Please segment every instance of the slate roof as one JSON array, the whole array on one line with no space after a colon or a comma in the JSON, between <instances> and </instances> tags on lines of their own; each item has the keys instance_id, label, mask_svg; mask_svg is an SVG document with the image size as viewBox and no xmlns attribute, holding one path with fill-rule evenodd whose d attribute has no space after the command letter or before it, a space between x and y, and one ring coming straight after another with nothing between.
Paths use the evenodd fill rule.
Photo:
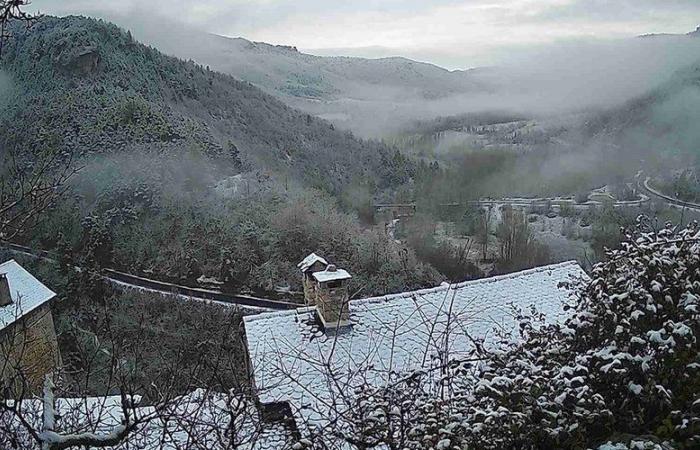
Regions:
<instances>
[{"instance_id":1,"label":"slate roof","mask_svg":"<svg viewBox=\"0 0 700 450\"><path fill-rule=\"evenodd\" d=\"M0 265L0 273L6 274L8 281L12 302L11 304L0 308L0 330L3 329L55 297L56 294L34 277L14 260L10 260Z\"/></svg>"},{"instance_id":2,"label":"slate roof","mask_svg":"<svg viewBox=\"0 0 700 450\"><path fill-rule=\"evenodd\" d=\"M323 266L327 266L328 262L324 258L319 256L314 253L311 253L300 262L297 266L302 272L306 272L312 265L319 261Z\"/></svg>"},{"instance_id":3,"label":"slate roof","mask_svg":"<svg viewBox=\"0 0 700 450\"><path fill-rule=\"evenodd\" d=\"M324 411L336 404L340 396L338 385L347 394L366 380L375 385L385 384L390 372L411 371L436 365L446 353L452 360L473 351L473 337L482 340L487 346L495 342L495 329L515 331L517 327L516 309L529 310L534 306L550 322L562 322L567 316L562 305L572 293L559 283L586 279L586 274L577 263L572 261L494 277L399 294L350 301L349 306L351 326L327 333L320 327L314 308L302 308L292 311L270 312L244 318L247 342L256 387L261 403L289 402L301 433L307 422L323 425ZM329 379L327 366L336 374L335 380Z\"/></svg>"},{"instance_id":4,"label":"slate roof","mask_svg":"<svg viewBox=\"0 0 700 450\"><path fill-rule=\"evenodd\" d=\"M109 450L178 450L191 447L195 435L197 443L196 448L222 449L221 433L230 423L231 406L237 400L223 394L207 393L201 388L172 400L173 407L166 413L167 421L160 419L152 420L129 435L127 439ZM112 396L77 398L57 398L55 403L58 414L57 428L58 432L108 434L123 421L123 412L120 395ZM242 450L290 450L294 443L293 433L281 423L262 423L256 407L251 404L240 409L236 407L235 442L225 448L236 448ZM43 410L42 402L38 399L23 400L24 417L39 425ZM27 442L26 448L39 450L32 438L28 435L25 427L15 419L5 423L21 442ZM153 406L135 407L135 416L143 418L154 416ZM0 447L4 442L0 435ZM139 402L141 397L134 397Z\"/></svg>"}]
</instances>

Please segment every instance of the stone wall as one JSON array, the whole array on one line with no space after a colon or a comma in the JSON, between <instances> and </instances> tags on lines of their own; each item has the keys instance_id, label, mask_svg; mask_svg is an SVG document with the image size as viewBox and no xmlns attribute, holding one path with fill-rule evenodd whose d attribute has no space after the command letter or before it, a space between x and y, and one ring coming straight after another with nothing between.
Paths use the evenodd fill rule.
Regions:
<instances>
[{"instance_id":1,"label":"stone wall","mask_svg":"<svg viewBox=\"0 0 700 450\"><path fill-rule=\"evenodd\" d=\"M343 286L338 288L332 289L321 287L316 288L317 307L319 314L324 322L324 325L337 326L341 326L345 324L349 321L349 298L347 288Z\"/></svg>"},{"instance_id":2,"label":"stone wall","mask_svg":"<svg viewBox=\"0 0 700 450\"><path fill-rule=\"evenodd\" d=\"M314 306L316 303L316 281L312 278L310 274L303 274L303 286L305 302L307 306Z\"/></svg>"},{"instance_id":3,"label":"stone wall","mask_svg":"<svg viewBox=\"0 0 700 450\"><path fill-rule=\"evenodd\" d=\"M40 391L45 375L60 367L61 361L50 305L46 303L8 327L0 331L0 379L5 383L12 380L15 389L21 388L22 383L19 379L24 378L29 389L33 392Z\"/></svg>"}]
</instances>

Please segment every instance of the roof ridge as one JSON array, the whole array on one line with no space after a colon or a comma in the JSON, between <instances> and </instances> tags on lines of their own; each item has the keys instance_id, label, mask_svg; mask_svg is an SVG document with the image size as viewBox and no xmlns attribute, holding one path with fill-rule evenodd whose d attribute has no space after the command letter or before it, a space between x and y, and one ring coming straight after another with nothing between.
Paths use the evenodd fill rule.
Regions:
<instances>
[{"instance_id":1,"label":"roof ridge","mask_svg":"<svg viewBox=\"0 0 700 450\"><path fill-rule=\"evenodd\" d=\"M472 280L468 280L453 284L449 284L443 283L442 285L416 290L359 299L350 300L350 305L361 305L369 303L374 303L383 302L446 291L460 289L465 287L521 277L550 270L576 266L583 270L580 265L575 259L563 262L540 266L515 272ZM266 312L254 315L244 317L244 321L253 321L273 317L279 317L291 314L296 314L301 310L308 310L308 307L302 307L293 310Z\"/></svg>"},{"instance_id":2,"label":"roof ridge","mask_svg":"<svg viewBox=\"0 0 700 450\"><path fill-rule=\"evenodd\" d=\"M578 266L580 269L580 264L575 260L570 260L564 262L541 266L510 273L460 282L452 284L443 283L442 285L430 288L426 288L413 291L409 291L398 293L353 300L349 302L354 305L369 303L374 303L380 301L388 301L400 298L404 298L434 293L443 291L456 290L469 286L489 283L499 281L506 279L512 279L541 272L572 266Z\"/></svg>"}]
</instances>

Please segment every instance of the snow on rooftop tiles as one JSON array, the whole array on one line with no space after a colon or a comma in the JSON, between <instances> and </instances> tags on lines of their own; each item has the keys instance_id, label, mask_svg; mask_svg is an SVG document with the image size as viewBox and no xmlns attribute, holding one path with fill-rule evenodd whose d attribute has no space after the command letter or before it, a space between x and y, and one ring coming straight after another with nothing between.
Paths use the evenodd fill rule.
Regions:
<instances>
[{"instance_id":1,"label":"snow on rooftop tiles","mask_svg":"<svg viewBox=\"0 0 700 450\"><path fill-rule=\"evenodd\" d=\"M321 263L323 266L327 266L328 262L324 258L319 256L314 253L311 253L306 257L297 265L303 273L305 272L312 266L317 262Z\"/></svg>"},{"instance_id":2,"label":"snow on rooftop tiles","mask_svg":"<svg viewBox=\"0 0 700 450\"><path fill-rule=\"evenodd\" d=\"M392 373L428 368L437 364L448 354L450 359L456 359L469 354L474 345L471 337L482 339L486 345L495 340L495 328L514 332L517 327L516 309L529 310L534 307L550 322L562 322L566 317L563 305L571 294L561 283L585 279L586 275L576 262L566 262L506 275L392 295L351 301L349 305L351 325L334 333L326 332L319 326L314 308L301 308L294 311L274 312L245 317L245 331L257 390L261 403L289 402L300 430L309 422L323 425L326 411L335 406L341 396L352 393L355 386L368 382L374 385L383 385ZM329 374L329 368L335 375L334 380ZM338 386L343 386L344 392L338 392Z\"/></svg>"},{"instance_id":3,"label":"snow on rooftop tiles","mask_svg":"<svg viewBox=\"0 0 700 450\"><path fill-rule=\"evenodd\" d=\"M0 307L0 331L20 318L34 310L53 298L56 294L34 277L14 260L11 260L4 263L0 264L0 273L6 275L8 281L12 303L6 306Z\"/></svg>"},{"instance_id":4,"label":"snow on rooftop tiles","mask_svg":"<svg viewBox=\"0 0 700 450\"><path fill-rule=\"evenodd\" d=\"M139 418L146 423L133 431L121 444L108 447L112 450L175 450L192 447L194 441L196 448L223 449L234 448L242 450L277 450L291 447L293 440L292 433L280 423L263 423L256 408L250 403L237 407L239 398L199 389L175 399L167 410L158 413L152 406L138 406L129 409L133 417ZM89 433L102 436L107 435L123 422L124 415L120 395L112 396L77 398L57 398L55 404L58 415L56 430L60 433ZM25 427L13 416L0 417L0 426L10 430L20 442L26 443L25 448L39 450L39 446L29 435ZM37 398L24 400L22 404L24 416L36 429L40 429L43 410L42 401ZM227 429L233 416L235 421L235 437L221 431ZM4 441L0 434L0 448Z\"/></svg>"}]
</instances>

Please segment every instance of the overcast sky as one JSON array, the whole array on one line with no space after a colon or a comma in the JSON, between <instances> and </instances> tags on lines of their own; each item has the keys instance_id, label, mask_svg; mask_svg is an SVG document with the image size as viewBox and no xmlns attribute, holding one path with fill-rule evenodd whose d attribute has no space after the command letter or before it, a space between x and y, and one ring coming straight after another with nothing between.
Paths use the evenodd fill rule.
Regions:
<instances>
[{"instance_id":1,"label":"overcast sky","mask_svg":"<svg viewBox=\"0 0 700 450\"><path fill-rule=\"evenodd\" d=\"M304 51L326 55L338 54L375 57L401 55L435 63L450 68L464 68L497 63L513 51L525 48L537 48L564 41L613 39L649 33L687 33L700 25L700 0L339 0L60 0L34 0L32 8L48 14L81 14L110 19L127 28L130 20L147 15L214 33L276 44L293 45Z\"/></svg>"}]
</instances>

